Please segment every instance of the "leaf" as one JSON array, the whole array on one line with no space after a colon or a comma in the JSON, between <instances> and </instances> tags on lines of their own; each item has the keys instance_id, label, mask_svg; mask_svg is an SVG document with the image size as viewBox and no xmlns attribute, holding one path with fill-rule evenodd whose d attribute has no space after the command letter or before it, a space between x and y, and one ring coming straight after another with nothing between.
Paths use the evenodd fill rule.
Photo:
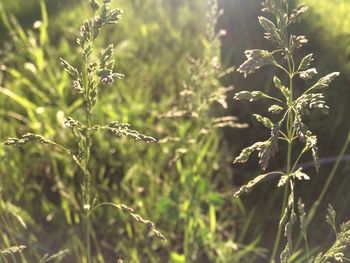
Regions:
<instances>
[{"instance_id":1,"label":"leaf","mask_svg":"<svg viewBox=\"0 0 350 263\"><path fill-rule=\"evenodd\" d=\"M263 117L257 114L254 114L252 115L256 118L258 122L262 123L265 127L270 128L270 129L274 127L274 125L272 121L268 118L267 117Z\"/></svg>"},{"instance_id":2,"label":"leaf","mask_svg":"<svg viewBox=\"0 0 350 263\"><path fill-rule=\"evenodd\" d=\"M3 89L0 85L0 93L2 93L7 96L14 101L28 110L33 110L34 112L37 108L37 105L36 105L26 98L8 89L4 88Z\"/></svg>"},{"instance_id":3,"label":"leaf","mask_svg":"<svg viewBox=\"0 0 350 263\"><path fill-rule=\"evenodd\" d=\"M276 43L280 46L283 46L283 41L279 30L275 25L274 23L264 17L261 16L258 18L261 25L264 29L265 31L265 35L264 33L265 38L271 41Z\"/></svg>"},{"instance_id":4,"label":"leaf","mask_svg":"<svg viewBox=\"0 0 350 263\"><path fill-rule=\"evenodd\" d=\"M215 206L220 206L224 204L225 202L223 198L220 194L220 193L215 192L211 192L211 194L210 192L208 196L209 202L209 203Z\"/></svg>"},{"instance_id":5,"label":"leaf","mask_svg":"<svg viewBox=\"0 0 350 263\"><path fill-rule=\"evenodd\" d=\"M186 262L186 258L185 255L177 253L178 252L173 252L170 254L171 262L178 263L184 263Z\"/></svg>"},{"instance_id":6,"label":"leaf","mask_svg":"<svg viewBox=\"0 0 350 263\"><path fill-rule=\"evenodd\" d=\"M61 259L66 256L67 253L68 255L69 250L63 250L61 251L60 251L52 255L46 254L42 257L39 263L44 263L49 262L53 260L56 260Z\"/></svg>"},{"instance_id":7,"label":"leaf","mask_svg":"<svg viewBox=\"0 0 350 263\"><path fill-rule=\"evenodd\" d=\"M0 208L7 212L14 217L21 226L25 229L27 228L25 221L29 220L32 221L32 220L30 217L23 209L8 202L0 201Z\"/></svg>"},{"instance_id":8,"label":"leaf","mask_svg":"<svg viewBox=\"0 0 350 263\"><path fill-rule=\"evenodd\" d=\"M244 74L244 77L246 77L250 74L254 72L258 69L264 66L269 65L275 65L276 63L275 59L269 51L256 49L254 50L249 50L245 51L245 56L246 54L247 59L238 69L239 72Z\"/></svg>"},{"instance_id":9,"label":"leaf","mask_svg":"<svg viewBox=\"0 0 350 263\"><path fill-rule=\"evenodd\" d=\"M298 72L307 70L313 60L313 54L308 54L310 55L305 56L302 60L298 68Z\"/></svg>"}]
</instances>

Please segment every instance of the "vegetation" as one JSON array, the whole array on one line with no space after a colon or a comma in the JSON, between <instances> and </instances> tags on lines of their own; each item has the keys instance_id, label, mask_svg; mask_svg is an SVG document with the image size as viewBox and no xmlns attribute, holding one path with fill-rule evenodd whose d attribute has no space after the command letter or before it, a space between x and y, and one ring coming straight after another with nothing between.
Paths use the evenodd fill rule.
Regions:
<instances>
[{"instance_id":1,"label":"vegetation","mask_svg":"<svg viewBox=\"0 0 350 263\"><path fill-rule=\"evenodd\" d=\"M293 1L277 0L263 1L267 16L259 18L267 39L277 42L277 48L270 52L270 46L246 52L248 59L238 70L249 76L243 82L230 64L238 65L238 57L231 63L229 54L237 54L250 44L242 40L230 42L235 16L244 22L244 17L232 15L230 5L244 8L243 16L254 16L255 1L150 0L112 1L108 0L70 1L31 0L21 3L0 3L0 114L1 118L0 139L3 143L0 153L0 262L273 262L281 252L281 262L340 262L349 259L349 223L338 224L349 219L346 191L348 170L347 153L350 140L347 130L345 103L334 104L334 99L343 92L342 101L346 99L346 81L343 72L331 89L325 88L339 73L330 74L307 86L300 80L313 76L316 70L310 67L312 52L317 57L322 49L326 54L315 62L321 73L332 68L346 73L346 61L333 47L337 33L327 34L328 23L315 21L315 14L323 16L325 2L318 6L307 0L311 8L302 27L293 24L307 8L303 6L292 13ZM245 169L232 164L232 156L252 140L261 139L266 135L247 117L250 112L263 112L267 102L271 118L254 115L256 119L268 128L271 137L244 150L235 162L244 162L253 150L258 150L261 167L274 171L257 177L254 164ZM305 37L288 37L298 30L313 37L321 37L324 44L315 46L312 39L306 47L299 49ZM343 127L338 136L322 127L324 118L316 111L323 113L329 111L332 130ZM326 232L323 222L327 222L333 231L321 243L318 234ZM259 84L256 91L242 91L251 80ZM254 70L271 63L268 71L250 77ZM247 107L239 101L232 101L233 91L236 99L258 101ZM317 169L322 165L318 176L307 163L312 157ZM259 183L278 178L280 187ZM346 30L333 15L336 32ZM327 138L332 138L336 147L327 149ZM257 187L248 195L236 198L253 187ZM327 56L332 56L336 61L326 64ZM273 223L280 213L280 226ZM340 183L339 194L334 189L335 183ZM311 35L315 28L323 34ZM337 156L330 158L322 158L330 154ZM251 182L241 187L250 177ZM286 229L286 240L281 237ZM255 41L261 37L255 32ZM319 135L318 145L314 133ZM337 68L337 62L345 65ZM297 216L300 227L296 227Z\"/></svg>"},{"instance_id":2,"label":"vegetation","mask_svg":"<svg viewBox=\"0 0 350 263\"><path fill-rule=\"evenodd\" d=\"M256 185L271 178L278 177L278 187L284 187L284 195L279 225L276 238L271 256L271 262L275 261L275 255L280 243L281 229L284 229L284 235L288 241L280 256L280 262L287 262L291 259L293 251L293 225L297 222L298 216L296 212L297 203L295 193L296 181L310 180L310 176L303 172L303 168L299 163L302 156L311 151L316 171L320 170L320 162L317 144L317 138L303 122L306 115L310 115L312 110L319 110L326 114L330 111L323 94L324 89L328 88L335 78L339 76L339 72L331 73L320 79L304 91L299 91L294 85L296 76L305 81L311 81L318 73L316 69L310 67L313 60L313 54L308 54L297 63L295 52L304 46L308 41L304 36L293 35L289 33L290 26L297 21L303 13L307 11L307 6L301 5L291 11L288 1L280 1L266 0L263 4L263 11L273 15L275 23L263 16L259 16L259 21L265 32L265 38L273 42L276 47L272 52L258 49L245 51L247 59L238 69L245 77L262 67L270 65L275 66L288 76L289 84L286 88L277 76L273 77L275 88L280 92L280 96L270 96L260 91L241 91L234 96L235 100L248 100L252 102L263 99L275 104L269 105L268 112L277 116L278 121L273 121L266 117L257 114L253 115L262 125L271 130L271 136L268 140L256 143L244 149L234 162L239 163L245 163L253 152L258 151L259 163L264 171L268 168L269 161L277 152L281 141L287 143L286 171L274 171L260 175L242 187L236 192L235 197L248 192ZM303 238L304 236L308 262L323 262L332 258L337 261L344 261L344 251L349 245L349 240L347 223L342 227L340 236L336 243L342 243L334 251L324 254L320 253L315 259L311 261L306 232L313 216L307 218L301 198L298 202L300 225ZM297 138L303 145L295 160L291 159ZM331 208L327 220L335 229L335 211ZM317 199L311 210L316 209L321 200ZM276 59L280 57L282 62Z\"/></svg>"}]
</instances>

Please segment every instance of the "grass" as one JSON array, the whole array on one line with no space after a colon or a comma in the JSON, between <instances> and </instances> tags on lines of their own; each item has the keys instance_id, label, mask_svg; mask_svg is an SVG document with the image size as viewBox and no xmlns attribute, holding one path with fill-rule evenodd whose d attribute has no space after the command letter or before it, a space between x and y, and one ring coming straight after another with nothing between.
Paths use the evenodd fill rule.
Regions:
<instances>
[{"instance_id":1,"label":"grass","mask_svg":"<svg viewBox=\"0 0 350 263\"><path fill-rule=\"evenodd\" d=\"M53 54L67 54L68 43L60 39L59 51L52 50L45 26L40 27L39 35L24 32L15 20L3 15L8 29L12 31L14 37L21 37L21 42L15 48L17 53L23 52L25 65L15 72L9 61L6 65L6 81L13 81L17 83L17 90L2 89L2 93L10 99L8 108L15 107L17 102L24 105L24 111L17 111L17 114L27 119L23 126L24 130L28 130L32 133L16 138L9 139L7 144L19 144L26 143L30 140L38 140L44 144L50 144L61 150L52 152L41 145L33 145L26 149L26 163L31 161L32 156L38 155L38 170L44 164L49 169L46 174L49 184L54 188L49 188L48 197L54 193L54 200L41 201L46 205L36 207L29 213L40 210L50 219L45 224L58 226L58 223L71 230L58 236L45 237L53 240L45 243L60 249L70 248L65 260L70 260L88 262L92 260L102 262L110 253L134 262L139 262L141 257L146 257L151 261L157 261L156 258L167 252L172 258L182 258L182 252L169 246L162 248L160 244L156 246L163 250L159 255L144 250L144 234L141 228L137 227L124 216L119 214L117 220L113 219L117 215L107 207L104 213L98 210L91 221L105 221L110 222L105 230L101 225L97 228L99 233L114 233L114 235L109 234L103 238L94 231L95 227L87 219L86 242L81 242L78 227L83 219L81 209L90 205L88 190L89 180L83 183L85 194L81 195L81 190L74 191L79 188L80 176L79 167L82 168L84 178L89 178L86 167L88 163L81 163L78 156L71 160L63 153L83 152L83 160L87 160L91 149L93 156L100 157L90 161L91 173L97 175L94 179L94 185L102 200L109 200L119 204L121 199L128 203L134 203L134 207L140 209L140 213L149 214L160 209L169 209L163 203L168 199L175 204L175 209L181 211L184 203L174 200L173 192L167 192L168 186L173 185L174 178L162 182L163 172L160 168L168 166L178 145L174 144L167 146L169 152L161 160L154 149L150 151L141 146L136 146L131 150L124 140L118 144L114 143L107 145L99 135L94 136L94 142L96 146L92 147L82 142L93 140L83 136L81 127L88 124L84 124L69 118L65 123L74 128L78 128L75 132L82 148L79 152L71 149L74 136L66 136L63 132L56 133L54 127L61 127L67 114L79 117L90 112L90 110L79 110L82 105L90 105L68 89L69 80L57 67L57 60L45 60ZM130 92L129 85L135 87L135 83L125 83L120 85L118 94L106 89L101 91L101 98L94 111L96 120L114 119L118 117L122 122L128 122L138 116L144 116L151 127L157 119L155 118L159 113L158 109L154 108L157 104L149 100L149 105L144 104L147 94L144 89L135 94ZM216 231L216 225L220 226L215 214L216 206L220 206L222 202L221 194L216 192L205 194L208 185L212 186L208 181L213 179L201 179L200 174L208 171L201 164L201 160L211 158L210 164L214 165L219 156L211 155L207 157L207 153L213 152L209 149L219 149L217 136L211 135L206 142L200 139L199 143L204 145L199 148L202 153L197 160L190 159L190 163L180 168L179 161L177 165L179 174L183 176L188 173L201 173L192 178L194 184L199 184L200 202L195 210L204 210L203 218L207 217L204 207L210 204L211 232ZM129 41L119 40L121 49L125 51L125 60L131 56L129 52L133 52L139 57L144 56L145 64L149 67L149 52L144 53L143 48L133 49ZM33 241L28 240L24 242L29 248L24 253L26 260L32 261L36 258L42 258L42 252L35 249L36 235ZM190 243L194 243L193 238L199 243L205 241L207 228L202 226L205 221L197 221L200 223L198 233L183 243L186 251ZM141 38L147 39L155 36L148 33L157 34L157 29L152 22L141 27ZM27 191L24 198L19 194L19 200L24 200L23 205L40 196L36 191L32 192ZM19 156L19 152L8 151L6 157L11 158L14 174L20 172L16 167L18 160L11 155ZM184 219L188 225L187 233L190 233L192 226L190 220L199 219L191 213L183 211ZM231 241L224 240L220 241L222 237L218 236L216 243L222 242L221 257L232 254L232 249L227 249L224 244ZM76 80L76 70L63 60L60 61L74 80ZM147 200L147 204L151 205L145 209L140 201L146 190L151 192ZM222 100L226 89L221 89L211 96L217 100ZM203 120L194 127L198 137L203 125L207 124L207 120ZM29 100L25 98L27 90L22 88L29 86L33 91L33 99ZM187 186L186 181L171 188L179 194L182 188ZM111 240L125 240L117 243L118 250L103 240ZM157 53L152 59L157 70L156 74L162 73L162 68L157 68ZM43 25L48 25L50 21L46 20L45 7L41 1L43 10ZM217 73L213 73L213 79L206 83L209 89L212 81L217 85ZM180 44L177 33L173 31L169 37L171 41L177 40ZM71 61L79 67L80 63L77 56L71 56ZM181 238L181 232L170 238L169 243ZM156 194L160 182L165 192L161 195ZM203 61L208 63L217 58L215 53L209 56L210 61ZM187 54L183 54L184 61L179 60L179 66L187 61ZM33 71L40 71L34 84L32 79L35 75ZM185 133L189 123L180 123ZM115 233L109 229L116 227L117 222L120 230ZM163 216L155 216L154 220L163 222ZM161 81L174 81L171 75L169 79L161 77ZM147 83L148 76L146 75L142 78L143 84ZM124 161L131 158L139 161L131 163ZM119 133L119 127L107 126ZM142 158L138 156L136 148L140 148ZM159 167L152 166L156 157ZM216 120L216 126L223 125L222 121ZM226 119L227 124L233 123L234 119ZM120 105L117 109L111 108L115 103ZM194 171L192 165L194 161L198 167ZM47 90L50 86L57 87L59 89ZM185 260L189 260L189 252L186 252ZM169 129L158 125L158 129L164 130ZM115 154L126 159L115 159ZM133 74L133 68L124 74ZM40 248L42 239L39 235L38 240ZM38 181L31 180L31 184L36 185ZM41 83L42 87L36 87L35 83ZM133 111L131 112L128 105L133 105ZM201 248L196 254L204 253ZM56 112L56 118L49 117ZM193 193L189 189L185 191L192 195ZM33 221L42 220L36 216ZM38 114L42 116L43 120L39 120ZM33 70L27 73L27 67ZM46 96L52 93L52 99ZM186 139L186 134L179 134ZM130 246L130 239L135 245ZM135 218L141 220L139 216L134 215ZM164 131L158 134L163 137ZM108 220L107 213L112 215ZM7 171L11 171L10 167L6 167ZM216 247L212 244L212 252ZM178 223L177 223L171 227L176 228ZM183 12L188 12L182 6ZM121 129L128 129L124 125ZM84 203L80 206L83 197ZM25 74L30 75L24 79ZM108 34L103 36L108 39ZM7 181L3 184L10 185ZM31 53L24 51L29 49ZM115 191L119 195L113 195ZM105 202L101 204L113 204ZM183 71L184 76L188 73ZM115 177L120 174L121 178ZM37 108L41 109L39 114ZM143 120L142 125L146 126ZM149 97L148 100L155 99ZM60 141L58 145L55 141ZM91 210L95 210L91 205ZM68 169L64 167L73 167ZM71 41L68 37L67 41ZM11 57L7 59L11 61Z\"/></svg>"},{"instance_id":2,"label":"grass","mask_svg":"<svg viewBox=\"0 0 350 263\"><path fill-rule=\"evenodd\" d=\"M310 180L309 176L303 172L303 166L299 164L301 158L306 152L311 152L316 172L319 172L320 162L316 137L303 122L305 115L310 115L310 111L319 110L326 114L330 111L323 94L324 89L330 86L334 79L339 76L339 72L331 73L320 79L314 84L297 93L294 85L296 75L304 81L309 81L318 74L317 70L310 67L314 57L312 53L297 61L294 54L309 41L304 36L292 35L289 30L290 26L299 20L301 15L308 10L305 5L301 5L294 9L290 9L288 1L268 1L263 2L263 12L270 13L274 18L273 22L262 15L258 19L264 31L265 38L274 43L274 50L270 51L259 49L249 50L245 52L247 59L237 70L246 77L262 67L273 66L279 69L288 76L288 85L284 86L283 82L277 76L273 76L273 82L280 94L277 98L260 91L241 91L234 96L235 100L247 100L251 102L259 100L267 100L268 112L281 118L274 122L269 118L257 114L253 115L260 123L271 130L271 137L265 141L258 142L244 149L239 156L235 159L234 163L246 163L253 152L258 152L259 162L262 169L266 170L270 160L278 151L280 142L287 142L286 159L286 171L273 171L259 175L238 190L234 196L238 197L249 191L258 184L271 178L279 178L277 187L284 187L284 192L278 229L269 262L276 262L276 254L280 246L282 229L286 240L286 246L280 254L280 262L289 262L295 258L294 250L298 256L297 247L293 247L293 225L297 222L299 217L301 234L304 238L306 258L307 262L324 262L332 258L336 261L346 260L345 253L349 244L348 227L346 222L340 233L336 232L335 248L323 254L319 253L316 257L310 254L307 236L307 229L313 219L314 215L328 188L337 168L337 163L319 197L315 202L311 210L310 216L306 217L305 206L300 198L298 202L299 213L296 212L297 200L295 193L296 181ZM335 212L331 206L326 219L335 230L335 223ZM297 138L303 145L295 160L293 160L293 154ZM343 156L348 144L346 142L338 160Z\"/></svg>"},{"instance_id":3,"label":"grass","mask_svg":"<svg viewBox=\"0 0 350 263\"><path fill-rule=\"evenodd\" d=\"M221 17L216 31L212 31L216 23L214 7L209 23L206 14L208 9L203 1L113 1L113 7L124 9L123 18L116 27L107 28L96 41L96 47L106 47L112 42L115 47L115 68L126 77L101 89L93 113L93 122L103 124L118 120L122 123L133 123L133 128L158 139L158 144L131 143L123 138L116 139L113 133L91 135L91 156L87 165L94 179L92 185L97 195L89 196L101 204L84 202L81 189L83 172L64 150L39 144L28 145L18 149L0 148L0 185L2 234L0 244L1 252L25 246L24 250L0 258L11 262L87 262L91 251L91 262L106 262L119 259L129 262L257 262L265 261L268 251L262 247L269 239L263 234L269 221L260 212L261 207L251 205L245 200L233 199L235 176L232 170L231 150L244 146L243 137L253 129L235 129L246 127L236 117L226 118L226 96L233 92L221 84L235 76L230 70L224 79L225 67L220 64L221 51L219 37L225 40L231 34L215 36L221 26ZM1 62L2 67L0 84L1 116L4 124L0 126L0 137L3 141L8 137L18 138L27 133L39 134L77 153L76 144L80 139L63 126L68 115L84 124L86 115L84 98L71 89L70 78L59 65L59 56L78 69L85 68L76 41L78 25L90 14L87 1L53 12L49 5L47 17L44 2L37 2L42 8L42 16L31 20L43 19L41 27L33 28L8 21L6 31L11 33L2 47ZM119 211L121 203L127 204L144 217L151 219L167 238L167 242L148 238L154 236L148 227L133 221L131 216ZM97 206L90 215L90 230L84 231L84 203ZM229 145L220 127L227 125L227 133L244 134L234 140L234 147ZM314 253L314 235L309 234L310 252ZM89 232L90 250L84 238L84 232ZM1 12L2 19L10 18L9 12ZM339 169L335 169L331 177L337 180ZM304 257L292 255L296 262ZM9 6L4 4L4 9L8 11Z\"/></svg>"}]
</instances>

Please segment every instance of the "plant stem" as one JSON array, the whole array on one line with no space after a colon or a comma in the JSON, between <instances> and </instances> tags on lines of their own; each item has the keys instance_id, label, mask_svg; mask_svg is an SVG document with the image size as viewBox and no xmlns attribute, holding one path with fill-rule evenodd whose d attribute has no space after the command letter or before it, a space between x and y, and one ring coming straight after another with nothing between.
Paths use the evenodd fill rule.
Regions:
<instances>
[{"instance_id":1,"label":"plant stem","mask_svg":"<svg viewBox=\"0 0 350 263\"><path fill-rule=\"evenodd\" d=\"M279 225L275 239L273 250L270 258L270 262L273 263L275 262L275 258L280 241L281 235L281 226ZM288 193L288 189L287 185L285 186L284 187L284 192L282 206L280 217L281 218L282 218L287 202Z\"/></svg>"},{"instance_id":2,"label":"plant stem","mask_svg":"<svg viewBox=\"0 0 350 263\"><path fill-rule=\"evenodd\" d=\"M278 229L275 240L273 250L271 255L270 262L275 262L275 258L280 241L281 235L281 226L279 226ZM292 150L292 146L293 140L289 137L287 155L287 173L288 175L291 171L291 166ZM280 218L281 219L284 213L285 209L287 205L288 189L288 185L285 185L284 190L284 194ZM288 132L289 130L288 135L290 136L294 134L291 131L292 127L289 125L293 122L290 121L291 117L289 112L288 114L287 120Z\"/></svg>"},{"instance_id":3,"label":"plant stem","mask_svg":"<svg viewBox=\"0 0 350 263\"><path fill-rule=\"evenodd\" d=\"M88 159L85 159L84 166L85 172L84 170L83 197L83 204L84 202L83 207L85 214L84 218L85 220L85 231L86 247L86 251L85 251L87 258L87 263L91 263L91 251L90 230L90 212L89 214L90 208L90 191L91 177L89 172L87 168L87 165ZM88 150L86 149L85 148L86 152L90 150L90 146L87 146Z\"/></svg>"},{"instance_id":4,"label":"plant stem","mask_svg":"<svg viewBox=\"0 0 350 263\"><path fill-rule=\"evenodd\" d=\"M90 214L89 212L91 208L91 175L88 169L88 164L90 156L91 146L91 139L89 131L88 131L85 138L85 146L84 144L85 149L84 158L85 158L84 163L84 204L85 217L86 245L87 263L91 263L91 251L90 228ZM87 123L86 123L88 130L89 130L91 126L91 111L87 111L87 117L86 115Z\"/></svg>"},{"instance_id":5,"label":"plant stem","mask_svg":"<svg viewBox=\"0 0 350 263\"><path fill-rule=\"evenodd\" d=\"M84 219L85 217L85 229L86 249L85 253L87 258L87 263L91 263L91 251L90 228L91 228L90 223L91 196L91 175L88 169L88 165L90 157L91 147L91 140L90 129L92 125L92 107L88 97L90 84L90 80L88 74L89 57L87 57L85 63L86 64L85 69L84 83L85 87L85 107L86 121L85 119L86 131L84 135L83 142L84 153L83 154L83 171L84 175L83 188L83 207L85 214Z\"/></svg>"},{"instance_id":6,"label":"plant stem","mask_svg":"<svg viewBox=\"0 0 350 263\"><path fill-rule=\"evenodd\" d=\"M292 146L294 138L293 117L292 104L293 106L293 87L294 67L294 63L291 55L287 60L288 61L289 73L288 72L289 78L289 97L287 103L289 109L288 109L286 125L288 139L287 160L287 169L286 173L288 176L291 172L292 154ZM270 262L275 262L276 254L280 243L282 227L279 225L277 233L275 239L273 250L270 258ZM282 207L280 215L280 219L282 218L287 205L288 195L288 185L286 184L284 188L284 193Z\"/></svg>"},{"instance_id":7,"label":"plant stem","mask_svg":"<svg viewBox=\"0 0 350 263\"><path fill-rule=\"evenodd\" d=\"M305 245L307 253L308 262L310 262L310 252L309 248L308 241L306 234L305 234L304 238L305 242Z\"/></svg>"},{"instance_id":8,"label":"plant stem","mask_svg":"<svg viewBox=\"0 0 350 263\"><path fill-rule=\"evenodd\" d=\"M86 211L85 220L85 232L86 246L86 250L87 262L89 263L93 262L91 260L91 248L90 231L90 219L88 211Z\"/></svg>"}]
</instances>

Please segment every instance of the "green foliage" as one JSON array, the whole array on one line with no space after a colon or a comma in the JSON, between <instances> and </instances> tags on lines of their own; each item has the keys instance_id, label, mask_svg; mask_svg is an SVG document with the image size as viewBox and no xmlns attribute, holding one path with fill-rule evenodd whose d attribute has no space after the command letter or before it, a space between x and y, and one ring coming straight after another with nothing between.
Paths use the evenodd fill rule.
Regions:
<instances>
[{"instance_id":1,"label":"green foliage","mask_svg":"<svg viewBox=\"0 0 350 263\"><path fill-rule=\"evenodd\" d=\"M310 8L310 15L306 19L310 26L310 30L317 30L322 29L318 37L322 42L325 48L329 50L329 54L326 56L331 56L338 61L343 68L347 71L349 70L349 65L345 58L349 53L349 44L350 39L348 38L350 21L347 15L350 9L350 5L348 1L342 0L337 1L337 9L332 9L332 3L326 0L317 1L313 0L304 1Z\"/></svg>"},{"instance_id":2,"label":"green foliage","mask_svg":"<svg viewBox=\"0 0 350 263\"><path fill-rule=\"evenodd\" d=\"M163 114L163 118L169 120L169 135L161 141L164 153L175 153L169 164L174 170L171 176L179 179L179 184L168 193L169 197L168 202L178 203L177 207L171 207L179 214L176 224L179 229L176 233L182 240L182 253L173 251L170 258L175 262L199 262L205 260L212 262L239 262L249 253L254 253L254 249L248 248L246 252L240 255L235 253L238 247L233 238L225 238L224 233L225 226L221 225L220 211L224 204L222 193L216 189L215 175L225 170L219 167L228 165L221 160L225 157L220 152L221 148L218 139L218 128L228 127L233 128L245 128L246 124L238 123L236 117L222 116L216 116L212 108L219 106L227 108L227 93L233 88L220 85L221 78L231 73L232 69L224 69L220 62L221 47L220 40L225 32L221 31L217 33L213 30L217 25L217 21L223 12L218 8L217 1L208 1L207 28L204 51L202 56L198 58L189 57L189 80L184 83L184 88L180 93L177 102L169 112ZM168 207L167 213L172 213ZM202 163L208 163L204 167ZM206 249L202 250L203 245Z\"/></svg>"},{"instance_id":3,"label":"green foliage","mask_svg":"<svg viewBox=\"0 0 350 263\"><path fill-rule=\"evenodd\" d=\"M247 128L236 116L226 116L231 106L227 98L232 92L231 82L233 69L221 65L221 60L227 61L226 47L220 44L229 40L231 31L219 30L231 10L237 10L241 18L249 13L240 6L247 5L252 7L254 1L225 1L236 7L227 9L224 16L214 1L192 0L149 0L111 1L111 6L126 10L118 27L95 27L117 20L119 12L103 11L103 5L110 1L32 1L2 2L0 15L5 34L1 34L0 61L0 139L8 144L20 146L15 150L7 147L0 147L0 249L27 246L22 252L0 257L1 262L86 262L86 242L81 227L90 219L91 261L96 262L257 262L267 261L264 242L270 242L270 218L247 202L248 210L239 199L229 199L234 194L232 185L237 179L229 165L230 148L224 134L243 134L232 141L235 149L245 143L249 130L235 131L229 128ZM252 151L257 151L263 167L276 166L282 158L278 151L274 158L270 158L277 149L277 137L283 140L286 125L276 126L276 119L289 111L285 102L291 97L283 76L275 77L270 90L239 92L234 96L239 99L269 103L270 116L259 112L254 117L272 133L268 140L257 143L242 159L248 159ZM324 87L334 74L316 83L317 89L312 89L293 106L303 115L296 123L294 141L300 136L301 147L317 156L316 138L305 125L310 111L327 112L329 108L324 99L332 90ZM276 179L281 187L290 187L290 181L309 180L308 169L300 169L297 164L292 173L274 172L261 175L240 190L237 195L248 192L257 184ZM264 66L272 66L279 63L284 67L281 51L271 52L264 49L248 53L251 61L245 67L253 72ZM300 65L298 83L316 77L317 71L311 67L313 56L309 55ZM275 23L259 17L267 38L280 46L281 36ZM314 241L307 228L315 208L306 213L298 204L299 217L303 223L301 234L306 243ZM294 239L290 261L304 262L322 249L312 249L306 255ZM267 188L269 194L262 200L267 211L278 195ZM86 185L83 196L81 187L87 177L84 167L88 156L87 169L91 177L91 192ZM305 8L303 6L290 13L289 21L297 21ZM293 49L306 42L304 37L293 37ZM285 218L287 223L292 220L290 201ZM83 20L92 10L97 19ZM229 43L236 48L244 37ZM85 116L92 115L90 127ZM238 30L242 35L251 33L246 30ZM257 87L262 88L261 81L257 78ZM76 29L78 24L83 24L79 33ZM92 50L90 37L95 38ZM282 143L278 140L278 148L283 149ZM134 140L152 143L133 143ZM265 56L257 60L259 53ZM106 47L100 50L96 46Z\"/></svg>"},{"instance_id":4,"label":"green foliage","mask_svg":"<svg viewBox=\"0 0 350 263\"><path fill-rule=\"evenodd\" d=\"M91 235L91 211L108 203L96 203L96 197L92 198L95 194L92 189L92 182L96 180L89 170L90 156L92 145L92 135L99 130L107 130L112 132L119 137L124 136L130 137L136 140L140 140L148 142L155 142L154 138L140 134L137 130L132 130L128 124L122 124L118 122L112 122L105 126L93 123L93 113L98 97L100 87L108 84L112 84L116 78L120 79L123 75L118 73L113 72L114 65L113 52L113 45L109 45L107 49L103 52L99 60L95 61L95 42L102 28L108 25L115 24L120 21L121 9L110 9L110 1L103 1L101 6L95 2L90 2L90 7L94 12L94 16L89 20L84 21L80 29L80 35L77 39L77 43L81 48L83 59L82 69L80 70L72 66L65 60L60 58L61 64L70 77L73 89L82 97L82 107L84 110L84 120L80 121L74 119L68 116L64 124L65 126L72 129L77 145L77 149L71 149L44 137L44 136L32 133L27 133L18 138L10 138L3 144L8 146L12 145L21 147L30 142L38 142L42 144L50 144L62 150L70 156L78 166L83 174L83 179L81 185L81 191L82 203L81 216L84 217L85 225L86 246L84 254L87 262L92 262ZM153 222L144 219L139 215L135 213L133 209L127 209L133 219L148 226L151 231L158 237L165 240L165 238L155 227ZM44 256L40 261L47 262L57 256ZM46 14L44 2L40 2L42 3L43 14ZM46 42L41 41L43 48ZM8 23L8 28L12 28L11 24ZM26 36L22 36L24 42ZM119 208L127 207L123 205ZM7 17L3 18L7 21Z\"/></svg>"},{"instance_id":5,"label":"green foliage","mask_svg":"<svg viewBox=\"0 0 350 263\"><path fill-rule=\"evenodd\" d=\"M4 198L24 208L33 218L23 218L29 229L21 229L20 224L5 228L13 235L5 247L11 246L25 234L30 235L21 261L26 262L47 260L80 262L88 259L87 253L91 251L92 262L106 262L112 259L124 258L126 262L158 262L179 258L231 262L260 256L265 252L257 247L258 237L244 250L244 234L240 235L239 243L226 233L236 228L235 221L228 220L233 216L240 217L242 213L225 202L224 196L233 189L225 183L230 176L217 176L226 174L227 162L219 127L243 128L248 125L237 122L237 118L215 113L217 106L228 107L226 96L233 88L221 85L222 78L233 71L223 69L220 62L220 39L225 32L216 32L214 27L221 12L215 3L211 2L207 28L199 22L205 20L203 1L164 2L148 0L117 3L127 11L117 30L100 30L96 25L109 24L119 12L106 11L101 3L94 1L66 10L56 19L42 15L43 23L32 30L24 30L14 17L6 11L2 16L12 37L10 44L4 47L8 55L3 57L1 91L2 117L7 120L6 129L1 130L1 138L9 137L5 144L19 146L17 151L4 148L1 173L9 173L12 177L2 177L1 185L6 185ZM137 141L155 142L154 138L137 132L141 128L161 139L159 144L128 144L127 137ZM118 58L116 64L112 45L98 52L94 46L113 42ZM97 12L91 20L78 21L89 8ZM82 22L77 49L75 29L69 27ZM169 242L150 241L147 237L155 236L164 239L163 232ZM79 230L83 224L85 233L90 231L90 242ZM114 64L118 65L118 73L113 72ZM152 218L152 223L139 215ZM154 226L162 228L162 234ZM247 229L250 221L244 224Z\"/></svg>"}]
</instances>

